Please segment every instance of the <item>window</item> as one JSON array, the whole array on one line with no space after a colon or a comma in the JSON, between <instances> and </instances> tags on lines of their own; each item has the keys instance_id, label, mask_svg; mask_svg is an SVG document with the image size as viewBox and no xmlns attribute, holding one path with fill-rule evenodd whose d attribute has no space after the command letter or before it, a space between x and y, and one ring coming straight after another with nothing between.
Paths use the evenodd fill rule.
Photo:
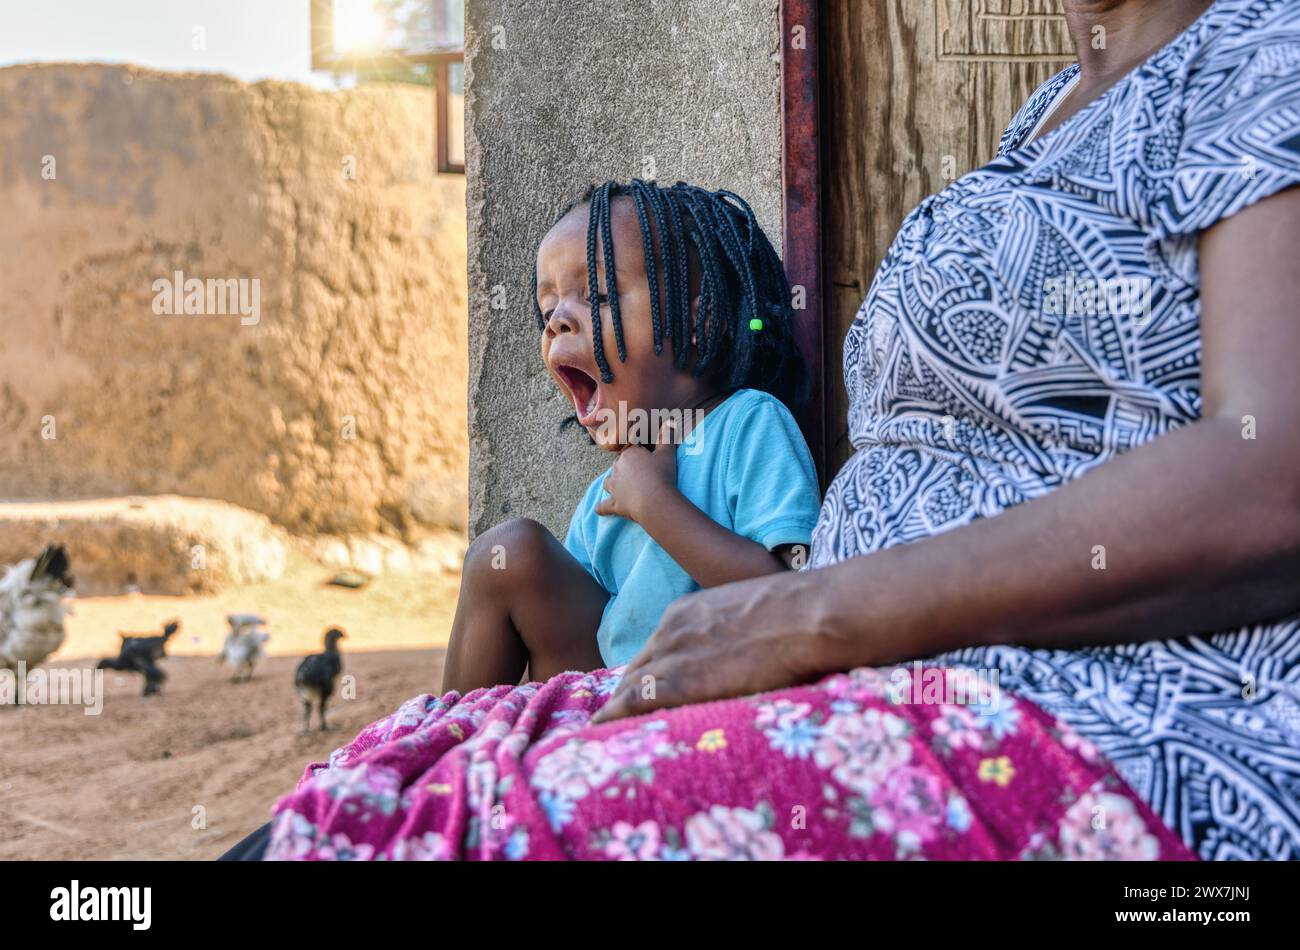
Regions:
<instances>
[{"instance_id":1,"label":"window","mask_svg":"<svg viewBox=\"0 0 1300 950\"><path fill-rule=\"evenodd\" d=\"M437 149L438 171L464 173L464 68L463 59L441 63L437 80Z\"/></svg>"},{"instance_id":2,"label":"window","mask_svg":"<svg viewBox=\"0 0 1300 950\"><path fill-rule=\"evenodd\" d=\"M434 93L437 168L439 172L464 173L464 0L311 0L312 68L352 78L356 81L402 81L432 85Z\"/></svg>"}]
</instances>

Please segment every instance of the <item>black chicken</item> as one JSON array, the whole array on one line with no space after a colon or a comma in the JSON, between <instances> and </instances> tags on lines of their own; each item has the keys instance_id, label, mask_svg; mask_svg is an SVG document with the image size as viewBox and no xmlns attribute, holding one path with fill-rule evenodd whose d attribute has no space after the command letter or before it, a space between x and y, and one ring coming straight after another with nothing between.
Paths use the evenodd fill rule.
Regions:
<instances>
[{"instance_id":1,"label":"black chicken","mask_svg":"<svg viewBox=\"0 0 1300 950\"><path fill-rule=\"evenodd\" d=\"M128 636L123 633L119 655L115 658L106 658L99 661L98 668L141 673L144 678L143 697L158 694L167 675L157 664L165 655L168 640L180 630L179 620L166 623L162 634L157 636Z\"/></svg>"},{"instance_id":2,"label":"black chicken","mask_svg":"<svg viewBox=\"0 0 1300 950\"><path fill-rule=\"evenodd\" d=\"M295 671L295 687L304 704L304 718L303 733L309 731L313 703L317 703L319 708L320 730L327 730L325 714L327 704L334 691L336 681L342 670L342 661L337 642L347 636L339 628L329 628L324 637L324 652L304 658Z\"/></svg>"}]
</instances>

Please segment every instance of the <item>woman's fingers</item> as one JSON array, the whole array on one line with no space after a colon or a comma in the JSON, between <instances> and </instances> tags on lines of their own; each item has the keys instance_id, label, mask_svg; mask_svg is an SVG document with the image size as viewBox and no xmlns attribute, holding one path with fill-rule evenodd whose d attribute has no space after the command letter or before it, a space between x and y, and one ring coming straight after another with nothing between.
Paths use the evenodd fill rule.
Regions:
<instances>
[{"instance_id":1,"label":"woman's fingers","mask_svg":"<svg viewBox=\"0 0 1300 950\"><path fill-rule=\"evenodd\" d=\"M620 687L602 708L597 711L590 721L590 725L598 725L606 722L613 721L637 714L634 710L634 702L626 696L626 692Z\"/></svg>"},{"instance_id":2,"label":"woman's fingers","mask_svg":"<svg viewBox=\"0 0 1300 950\"><path fill-rule=\"evenodd\" d=\"M592 718L592 725L637 714L633 711L635 697L627 695L629 686L639 674L639 670L644 669L647 663L644 649L626 667L617 687L607 702Z\"/></svg>"},{"instance_id":3,"label":"woman's fingers","mask_svg":"<svg viewBox=\"0 0 1300 950\"><path fill-rule=\"evenodd\" d=\"M699 592L681 597L667 608L656 629L640 652L630 661L613 696L592 720L594 724L633 715L637 715L691 701L682 688L686 673L683 663L689 663L691 655L677 644L676 637L688 622L692 603L701 597Z\"/></svg>"},{"instance_id":4,"label":"woman's fingers","mask_svg":"<svg viewBox=\"0 0 1300 950\"><path fill-rule=\"evenodd\" d=\"M671 678L657 671L656 664L647 664L636 670L629 668L624 674L612 697L596 714L591 721L593 725L651 712L657 709L680 705L688 700L677 693Z\"/></svg>"}]
</instances>

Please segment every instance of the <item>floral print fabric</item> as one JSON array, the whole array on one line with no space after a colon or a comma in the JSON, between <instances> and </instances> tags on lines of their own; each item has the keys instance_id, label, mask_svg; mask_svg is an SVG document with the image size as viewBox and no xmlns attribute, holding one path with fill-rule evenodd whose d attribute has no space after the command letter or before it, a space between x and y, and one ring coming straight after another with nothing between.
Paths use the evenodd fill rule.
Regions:
<instances>
[{"instance_id":1,"label":"floral print fabric","mask_svg":"<svg viewBox=\"0 0 1300 950\"><path fill-rule=\"evenodd\" d=\"M900 702L899 680L917 672L859 669L806 687L680 708L594 727L587 722L615 688L619 671L561 675L546 683L413 698L321 763L309 766L296 791L278 802L266 858L318 860L566 859L653 860L906 859L1189 859L1191 854L1122 783L1092 745L1031 704L1004 694L979 705ZM950 685L969 671L940 672Z\"/></svg>"}]
</instances>

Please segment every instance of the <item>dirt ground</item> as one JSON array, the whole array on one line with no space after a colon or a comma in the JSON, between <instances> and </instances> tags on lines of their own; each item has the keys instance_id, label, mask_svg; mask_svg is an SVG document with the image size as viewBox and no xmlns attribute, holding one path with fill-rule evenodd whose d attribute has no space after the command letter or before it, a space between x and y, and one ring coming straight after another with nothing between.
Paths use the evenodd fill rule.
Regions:
<instances>
[{"instance_id":1,"label":"dirt ground","mask_svg":"<svg viewBox=\"0 0 1300 950\"><path fill-rule=\"evenodd\" d=\"M212 596L178 598L135 595L75 600L66 644L47 666L86 667L117 648L117 630L151 632L169 618L181 618L182 630L163 665L169 676L161 696L142 700L140 678L106 670L102 713L88 716L81 706L0 706L0 859L211 859L265 820L276 797L291 789L307 763L322 759L366 724L394 710L405 698L437 689L459 581L456 573L379 577L361 591L322 586L331 570L297 559L286 576L273 583L234 588ZM298 657L319 650L321 634L329 624L345 628L344 672L356 677L356 698L334 702L330 732L301 735L301 705L291 684ZM234 684L214 658L224 636L224 614L256 611L268 620L271 653L250 683Z\"/></svg>"}]
</instances>

